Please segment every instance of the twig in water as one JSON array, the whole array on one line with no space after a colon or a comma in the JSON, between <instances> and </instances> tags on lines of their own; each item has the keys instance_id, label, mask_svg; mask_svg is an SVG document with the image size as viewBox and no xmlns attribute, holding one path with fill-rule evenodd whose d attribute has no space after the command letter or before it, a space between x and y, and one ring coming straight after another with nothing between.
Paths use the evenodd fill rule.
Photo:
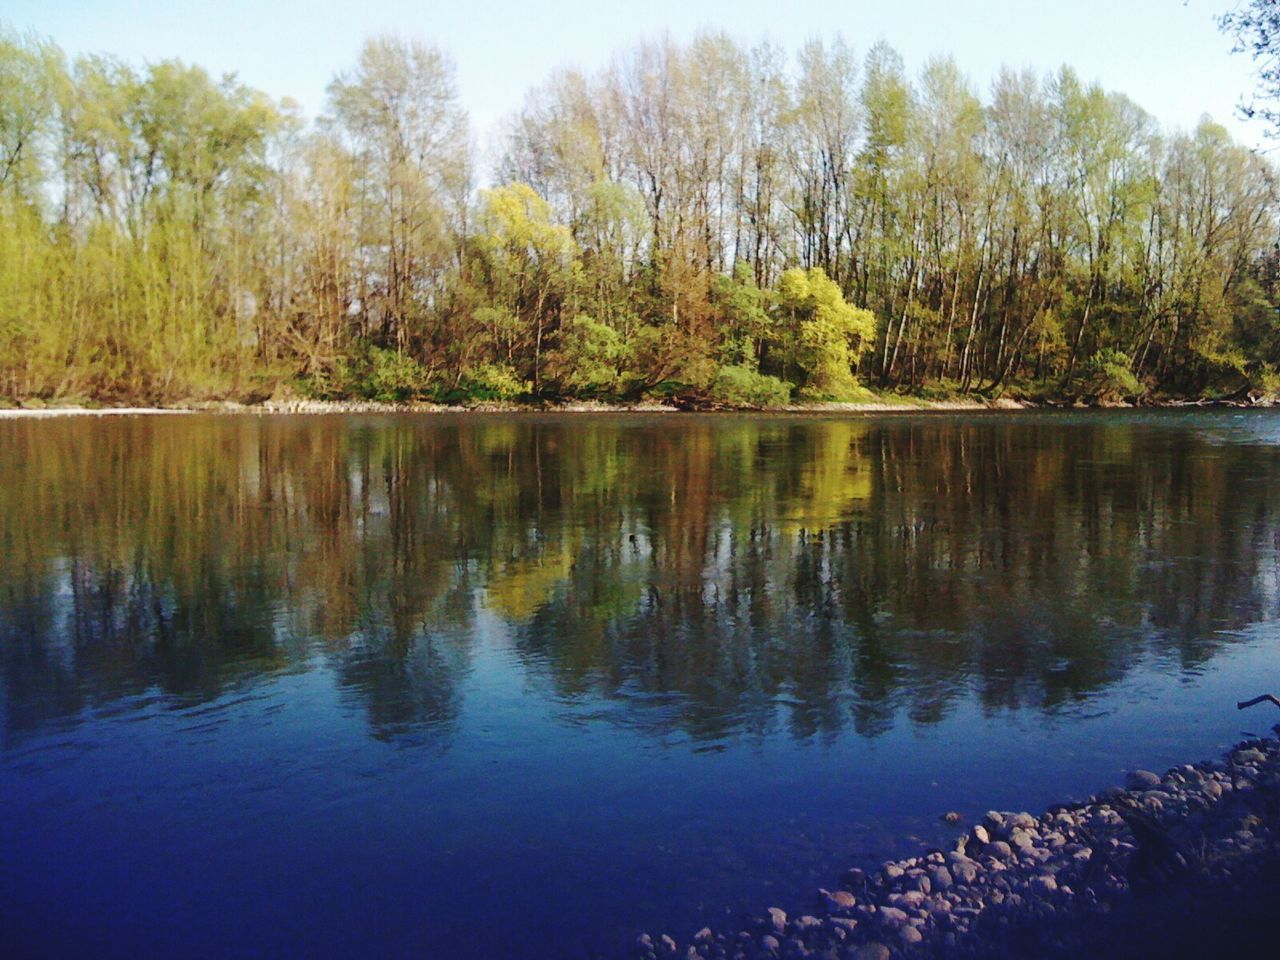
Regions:
<instances>
[{"instance_id":1,"label":"twig in water","mask_svg":"<svg viewBox=\"0 0 1280 960\"><path fill-rule=\"evenodd\" d=\"M1280 708L1280 699L1271 694L1264 694L1250 700L1237 702L1237 709L1243 709L1248 708L1263 702L1271 702Z\"/></svg>"}]
</instances>

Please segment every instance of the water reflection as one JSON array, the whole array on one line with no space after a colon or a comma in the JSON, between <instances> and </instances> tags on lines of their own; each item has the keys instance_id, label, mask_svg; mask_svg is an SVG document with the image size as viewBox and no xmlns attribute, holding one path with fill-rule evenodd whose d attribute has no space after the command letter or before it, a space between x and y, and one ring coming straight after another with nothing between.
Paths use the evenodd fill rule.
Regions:
<instances>
[{"instance_id":1,"label":"water reflection","mask_svg":"<svg viewBox=\"0 0 1280 960\"><path fill-rule=\"evenodd\" d=\"M1232 415L949 417L879 420L705 417L176 418L0 422L0 667L5 736L12 738L157 689L175 704L203 703L260 678L326 664L378 737L450 737L477 645L503 625L528 680L566 701L604 697L625 706L608 717L661 734L677 730L701 739L765 735L782 724L795 738L884 731L903 707L915 723L935 723L970 695L988 709L1066 710L1155 657L1183 671L1205 663L1236 629L1280 617L1280 522L1267 491L1280 466L1274 415Z\"/></svg>"}]
</instances>

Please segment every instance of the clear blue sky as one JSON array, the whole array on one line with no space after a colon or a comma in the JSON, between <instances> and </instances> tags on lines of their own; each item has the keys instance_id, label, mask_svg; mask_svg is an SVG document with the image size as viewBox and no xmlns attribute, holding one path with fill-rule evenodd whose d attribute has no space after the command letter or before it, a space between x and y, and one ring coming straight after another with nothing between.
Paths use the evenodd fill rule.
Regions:
<instances>
[{"instance_id":1,"label":"clear blue sky","mask_svg":"<svg viewBox=\"0 0 1280 960\"><path fill-rule=\"evenodd\" d=\"M1230 55L1230 41L1218 32L1212 18L1237 0L988 0L982 3L953 0L643 0L624 3L582 0L365 0L359 4L314 0L2 0L0 18L50 37L70 53L111 52L135 63L177 57L217 72L230 72L276 96L293 96L311 116L324 107L324 89L334 73L351 65L364 36L388 31L437 43L455 57L461 93L482 144L497 119L519 106L525 91L556 67L571 65L590 70L606 64L615 49L664 31L685 39L704 26L723 28L747 42L768 36L793 51L805 38L841 35L861 52L881 38L900 50L913 72L934 53L951 53L983 90L1001 64L1051 70L1067 62L1084 77L1128 94L1167 125L1190 127L1207 112L1249 145L1263 143L1261 127L1234 118L1234 107L1253 82L1247 57Z\"/></svg>"}]
</instances>

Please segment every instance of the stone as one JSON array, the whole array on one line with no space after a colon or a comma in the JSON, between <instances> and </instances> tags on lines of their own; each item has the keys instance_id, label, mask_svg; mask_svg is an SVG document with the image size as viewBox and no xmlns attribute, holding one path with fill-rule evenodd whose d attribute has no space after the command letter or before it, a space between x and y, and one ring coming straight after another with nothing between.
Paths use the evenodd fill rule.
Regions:
<instances>
[{"instance_id":1,"label":"stone","mask_svg":"<svg viewBox=\"0 0 1280 960\"><path fill-rule=\"evenodd\" d=\"M990 843L991 839L989 832L985 827L979 824L972 827L970 831L970 835L975 842L984 845Z\"/></svg>"},{"instance_id":2,"label":"stone","mask_svg":"<svg viewBox=\"0 0 1280 960\"><path fill-rule=\"evenodd\" d=\"M1030 886L1033 891L1041 893L1051 893L1057 890L1058 886L1055 878L1051 875L1043 874L1031 878Z\"/></svg>"},{"instance_id":3,"label":"stone","mask_svg":"<svg viewBox=\"0 0 1280 960\"><path fill-rule=\"evenodd\" d=\"M916 927L908 925L901 929L900 935L904 943L911 945L920 943L923 939L923 935Z\"/></svg>"},{"instance_id":4,"label":"stone","mask_svg":"<svg viewBox=\"0 0 1280 960\"><path fill-rule=\"evenodd\" d=\"M886 879L891 880L895 880L901 878L905 873L902 867L894 863L888 863L883 866L882 871Z\"/></svg>"},{"instance_id":5,"label":"stone","mask_svg":"<svg viewBox=\"0 0 1280 960\"><path fill-rule=\"evenodd\" d=\"M693 940L696 942L711 942L714 936L713 933L709 927L704 927L694 934Z\"/></svg>"},{"instance_id":6,"label":"stone","mask_svg":"<svg viewBox=\"0 0 1280 960\"><path fill-rule=\"evenodd\" d=\"M992 856L1000 860L1008 860L1012 855L1012 850L1009 844L1003 841L995 841L987 846L986 852Z\"/></svg>"},{"instance_id":7,"label":"stone","mask_svg":"<svg viewBox=\"0 0 1280 960\"><path fill-rule=\"evenodd\" d=\"M1129 773L1126 778L1126 788L1130 790L1150 790L1160 785L1160 777L1152 772L1144 770L1136 770Z\"/></svg>"},{"instance_id":8,"label":"stone","mask_svg":"<svg viewBox=\"0 0 1280 960\"><path fill-rule=\"evenodd\" d=\"M875 942L865 943L855 951L852 956L852 960L889 960L891 955L889 949L881 943Z\"/></svg>"},{"instance_id":9,"label":"stone","mask_svg":"<svg viewBox=\"0 0 1280 960\"><path fill-rule=\"evenodd\" d=\"M950 811L942 815L942 820L948 824L953 825L960 823L961 819L961 815L958 812Z\"/></svg>"},{"instance_id":10,"label":"stone","mask_svg":"<svg viewBox=\"0 0 1280 960\"><path fill-rule=\"evenodd\" d=\"M978 865L972 861L964 860L952 864L951 871L955 879L960 883L969 884L973 883L978 874Z\"/></svg>"},{"instance_id":11,"label":"stone","mask_svg":"<svg viewBox=\"0 0 1280 960\"><path fill-rule=\"evenodd\" d=\"M1036 846L1034 836L1030 831L1020 828L1016 828L1011 832L1009 841L1012 846L1022 851L1030 850Z\"/></svg>"},{"instance_id":12,"label":"stone","mask_svg":"<svg viewBox=\"0 0 1280 960\"><path fill-rule=\"evenodd\" d=\"M781 944L777 937L767 934L761 938L761 945L764 949L776 952L780 949Z\"/></svg>"},{"instance_id":13,"label":"stone","mask_svg":"<svg viewBox=\"0 0 1280 960\"><path fill-rule=\"evenodd\" d=\"M771 907L767 909L768 919L767 923L777 932L781 932L785 931L787 920L787 913L778 907Z\"/></svg>"},{"instance_id":14,"label":"stone","mask_svg":"<svg viewBox=\"0 0 1280 960\"><path fill-rule=\"evenodd\" d=\"M854 895L844 890L828 891L824 889L819 890L820 897L827 911L833 913L850 911L856 906L857 901Z\"/></svg>"},{"instance_id":15,"label":"stone","mask_svg":"<svg viewBox=\"0 0 1280 960\"><path fill-rule=\"evenodd\" d=\"M668 935L664 934L659 937L659 943L662 949L667 953L674 954L677 949L677 943Z\"/></svg>"},{"instance_id":16,"label":"stone","mask_svg":"<svg viewBox=\"0 0 1280 960\"><path fill-rule=\"evenodd\" d=\"M905 924L908 919L908 914L903 910L896 907L886 906L880 908L878 912L883 922L894 926Z\"/></svg>"},{"instance_id":17,"label":"stone","mask_svg":"<svg viewBox=\"0 0 1280 960\"><path fill-rule=\"evenodd\" d=\"M841 878L842 884L850 889L856 890L861 889L865 886L867 878L865 871L859 868L850 868L844 872Z\"/></svg>"},{"instance_id":18,"label":"stone","mask_svg":"<svg viewBox=\"0 0 1280 960\"><path fill-rule=\"evenodd\" d=\"M929 874L932 888L939 891L946 891L951 887L953 880L951 872L944 866L937 866L930 869Z\"/></svg>"}]
</instances>

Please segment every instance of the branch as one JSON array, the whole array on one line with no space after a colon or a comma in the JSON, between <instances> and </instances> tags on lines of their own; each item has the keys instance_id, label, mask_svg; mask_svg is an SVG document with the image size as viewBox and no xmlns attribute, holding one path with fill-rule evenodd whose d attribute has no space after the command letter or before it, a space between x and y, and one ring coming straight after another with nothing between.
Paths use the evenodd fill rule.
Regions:
<instances>
[{"instance_id":1,"label":"branch","mask_svg":"<svg viewBox=\"0 0 1280 960\"><path fill-rule=\"evenodd\" d=\"M1271 702L1280 708L1280 699L1271 694L1265 694L1246 701L1237 702L1237 708L1241 710L1258 704L1264 702Z\"/></svg>"}]
</instances>

